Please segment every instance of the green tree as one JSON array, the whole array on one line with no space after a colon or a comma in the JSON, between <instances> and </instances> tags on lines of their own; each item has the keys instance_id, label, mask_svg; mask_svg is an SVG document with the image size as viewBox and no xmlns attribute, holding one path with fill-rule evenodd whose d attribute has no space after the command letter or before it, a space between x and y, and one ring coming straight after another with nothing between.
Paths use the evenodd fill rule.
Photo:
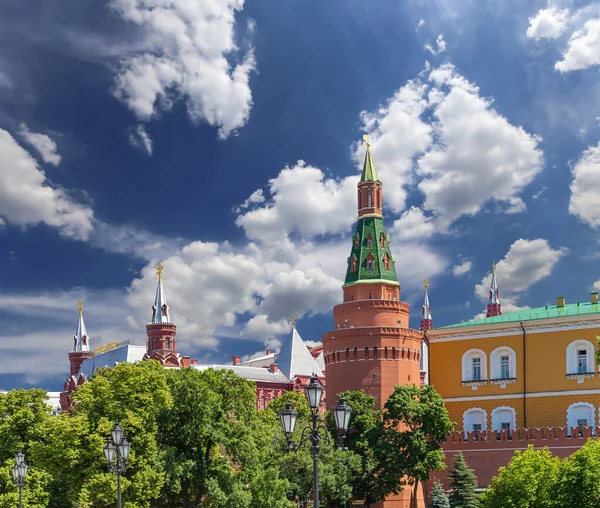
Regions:
<instances>
[{"instance_id":1,"label":"green tree","mask_svg":"<svg viewBox=\"0 0 600 508\"><path fill-rule=\"evenodd\" d=\"M450 504L448 498L443 489L439 481L435 480L433 484L432 490L430 496L428 508L450 508Z\"/></svg>"},{"instance_id":2,"label":"green tree","mask_svg":"<svg viewBox=\"0 0 600 508\"><path fill-rule=\"evenodd\" d=\"M377 432L382 415L382 410L375 410L376 398L361 391L348 391L339 395L346 399L347 403L352 409L348 430L346 434L345 445L348 449L358 456L360 461L360 467L354 474L351 482L354 497L364 500L367 505L383 500L388 493L382 481L378 458L375 454L375 443L379 436ZM333 413L328 413L327 418L327 425L333 435L337 437Z\"/></svg>"},{"instance_id":3,"label":"green tree","mask_svg":"<svg viewBox=\"0 0 600 508\"><path fill-rule=\"evenodd\" d=\"M458 452L455 457L453 467L449 475L451 491L449 496L450 506L453 508L476 508L480 506L479 500L476 492L477 486L477 479L472 469L469 468L462 453Z\"/></svg>"},{"instance_id":4,"label":"green tree","mask_svg":"<svg viewBox=\"0 0 600 508\"><path fill-rule=\"evenodd\" d=\"M488 508L549 508L555 505L557 476L560 463L559 459L553 456L547 448L535 450L531 444L524 452L516 451L513 457L508 465L499 469L498 475L494 477L490 485L483 495L481 501L482 506Z\"/></svg>"},{"instance_id":5,"label":"green tree","mask_svg":"<svg viewBox=\"0 0 600 508\"><path fill-rule=\"evenodd\" d=\"M195 507L204 504L216 507L245 507L254 505L268 508L286 506L285 489L287 484L269 464L271 460L269 452L272 446L274 420L268 421L257 414L254 383L241 378L228 370L212 370L181 369L166 372L168 383L173 400L172 407L165 408L160 417L159 440L164 455L163 460L166 473L166 485L161 495L160 506L172 506Z\"/></svg>"},{"instance_id":6,"label":"green tree","mask_svg":"<svg viewBox=\"0 0 600 508\"><path fill-rule=\"evenodd\" d=\"M596 439L588 439L585 445L559 464L556 477L555 492L558 507L574 507L578 506L585 507L600 506L600 465L600 441Z\"/></svg>"},{"instance_id":7,"label":"green tree","mask_svg":"<svg viewBox=\"0 0 600 508\"><path fill-rule=\"evenodd\" d=\"M445 440L448 433L452 431L453 426L442 398L431 385L420 386L412 385L397 385L385 404L375 443L375 453L378 457L383 489L389 493L398 493L405 484L413 485L413 498L415 508L417 508L417 494L420 481L428 480L432 471L445 469L444 456L441 445Z\"/></svg>"}]
</instances>

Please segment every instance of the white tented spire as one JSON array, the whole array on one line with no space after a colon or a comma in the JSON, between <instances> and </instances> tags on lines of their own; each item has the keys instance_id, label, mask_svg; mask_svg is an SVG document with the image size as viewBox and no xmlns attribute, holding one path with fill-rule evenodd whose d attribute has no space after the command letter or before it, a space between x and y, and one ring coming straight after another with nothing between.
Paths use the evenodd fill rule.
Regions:
<instances>
[{"instance_id":1,"label":"white tented spire","mask_svg":"<svg viewBox=\"0 0 600 508\"><path fill-rule=\"evenodd\" d=\"M163 265L157 264L156 271L158 275L158 281L154 305L152 308L153 311L151 323L171 323L169 314L169 310L163 286L162 279Z\"/></svg>"},{"instance_id":2,"label":"white tented spire","mask_svg":"<svg viewBox=\"0 0 600 508\"><path fill-rule=\"evenodd\" d=\"M325 377L306 345L297 331L295 325L295 319L293 316L292 321L292 335L282 345L281 349L277 357L278 368L282 372L292 381L299 376L304 376L308 377L315 375L318 377Z\"/></svg>"},{"instance_id":3,"label":"white tented spire","mask_svg":"<svg viewBox=\"0 0 600 508\"><path fill-rule=\"evenodd\" d=\"M500 304L499 297L499 292L496 279L495 260L492 265L492 276L490 289L490 293L489 304Z\"/></svg>"},{"instance_id":4,"label":"white tented spire","mask_svg":"<svg viewBox=\"0 0 600 508\"><path fill-rule=\"evenodd\" d=\"M422 309L422 319L425 320L430 320L432 319L430 306L428 294L428 282L426 279L424 282L424 303Z\"/></svg>"},{"instance_id":5,"label":"white tented spire","mask_svg":"<svg viewBox=\"0 0 600 508\"><path fill-rule=\"evenodd\" d=\"M74 338L74 347L73 351L80 352L89 352L90 350L89 342L82 312L83 304L82 300L80 300L78 305L79 313L79 317L77 329Z\"/></svg>"}]
</instances>

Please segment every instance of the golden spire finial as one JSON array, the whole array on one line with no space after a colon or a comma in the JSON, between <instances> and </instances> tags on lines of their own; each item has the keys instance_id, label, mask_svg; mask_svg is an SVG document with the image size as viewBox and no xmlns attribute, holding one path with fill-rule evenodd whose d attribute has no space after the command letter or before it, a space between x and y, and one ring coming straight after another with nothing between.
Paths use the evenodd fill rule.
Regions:
<instances>
[{"instance_id":1,"label":"golden spire finial","mask_svg":"<svg viewBox=\"0 0 600 508\"><path fill-rule=\"evenodd\" d=\"M366 143L367 148L371 147L370 146L369 138L367 134L364 134L363 136L363 140L367 142Z\"/></svg>"},{"instance_id":2,"label":"golden spire finial","mask_svg":"<svg viewBox=\"0 0 600 508\"><path fill-rule=\"evenodd\" d=\"M295 328L296 319L294 315L293 315L291 319L291 323L293 328Z\"/></svg>"},{"instance_id":3,"label":"golden spire finial","mask_svg":"<svg viewBox=\"0 0 600 508\"><path fill-rule=\"evenodd\" d=\"M159 283L162 283L162 274L164 267L163 265L159 263L156 267L156 272L158 275L159 279Z\"/></svg>"},{"instance_id":4,"label":"golden spire finial","mask_svg":"<svg viewBox=\"0 0 600 508\"><path fill-rule=\"evenodd\" d=\"M495 274L496 265L495 264L495 259L492 264L492 274Z\"/></svg>"},{"instance_id":5,"label":"golden spire finial","mask_svg":"<svg viewBox=\"0 0 600 508\"><path fill-rule=\"evenodd\" d=\"M429 284L429 283L427 279L425 279L423 283L425 289L427 289Z\"/></svg>"},{"instance_id":6,"label":"golden spire finial","mask_svg":"<svg viewBox=\"0 0 600 508\"><path fill-rule=\"evenodd\" d=\"M83 302L80 298L78 305L79 314L80 318L82 316Z\"/></svg>"}]
</instances>

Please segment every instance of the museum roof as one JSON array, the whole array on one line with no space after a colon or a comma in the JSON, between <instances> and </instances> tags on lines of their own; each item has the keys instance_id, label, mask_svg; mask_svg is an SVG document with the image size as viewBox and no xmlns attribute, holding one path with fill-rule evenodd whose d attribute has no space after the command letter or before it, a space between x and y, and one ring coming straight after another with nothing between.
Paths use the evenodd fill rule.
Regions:
<instances>
[{"instance_id":1,"label":"museum roof","mask_svg":"<svg viewBox=\"0 0 600 508\"><path fill-rule=\"evenodd\" d=\"M566 304L560 307L553 305L548 305L541 307L521 310L487 318L475 319L447 326L439 327L436 329L446 329L472 326L526 321L583 315L596 314L600 314L600 304L595 304L588 302L580 303Z\"/></svg>"},{"instance_id":2,"label":"museum roof","mask_svg":"<svg viewBox=\"0 0 600 508\"><path fill-rule=\"evenodd\" d=\"M262 367L249 367L237 365L221 365L216 364L212 365L192 365L193 368L201 371L210 369L221 370L231 370L237 375L245 379L264 382L289 384L291 382L286 375L279 370L275 372L269 369Z\"/></svg>"}]
</instances>

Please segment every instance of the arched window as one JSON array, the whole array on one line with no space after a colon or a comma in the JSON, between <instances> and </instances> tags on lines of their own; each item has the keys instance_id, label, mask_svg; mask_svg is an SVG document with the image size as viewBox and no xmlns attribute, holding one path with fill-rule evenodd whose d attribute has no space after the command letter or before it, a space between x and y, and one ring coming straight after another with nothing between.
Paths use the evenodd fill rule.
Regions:
<instances>
[{"instance_id":1,"label":"arched window","mask_svg":"<svg viewBox=\"0 0 600 508\"><path fill-rule=\"evenodd\" d=\"M466 438L468 432L476 431L475 438L478 441L478 432L487 430L487 415L486 411L480 408L472 408L464 412L463 417L463 426Z\"/></svg>"},{"instance_id":2,"label":"arched window","mask_svg":"<svg viewBox=\"0 0 600 508\"><path fill-rule=\"evenodd\" d=\"M346 348L345 353L345 360L347 363L350 359L350 352L349 348Z\"/></svg>"},{"instance_id":3,"label":"arched window","mask_svg":"<svg viewBox=\"0 0 600 508\"><path fill-rule=\"evenodd\" d=\"M392 359L395 360L397 359L396 347L392 347Z\"/></svg>"},{"instance_id":4,"label":"arched window","mask_svg":"<svg viewBox=\"0 0 600 508\"><path fill-rule=\"evenodd\" d=\"M478 381L483 381L487 380L487 358L485 352L479 349L472 349L463 354L462 360L462 374L463 382Z\"/></svg>"},{"instance_id":5,"label":"arched window","mask_svg":"<svg viewBox=\"0 0 600 508\"><path fill-rule=\"evenodd\" d=\"M166 340L166 349L170 349L171 347L171 340L172 339L168 338Z\"/></svg>"},{"instance_id":6,"label":"arched window","mask_svg":"<svg viewBox=\"0 0 600 508\"><path fill-rule=\"evenodd\" d=\"M366 347L364 349L364 359L367 360L369 359L369 349L370 348Z\"/></svg>"},{"instance_id":7,"label":"arched window","mask_svg":"<svg viewBox=\"0 0 600 508\"><path fill-rule=\"evenodd\" d=\"M386 347L388 346L384 347L384 356L385 360L388 360L389 359L388 352L388 347Z\"/></svg>"},{"instance_id":8,"label":"arched window","mask_svg":"<svg viewBox=\"0 0 600 508\"><path fill-rule=\"evenodd\" d=\"M369 270L373 270L374 266L374 259L372 254L370 252L367 256L366 261L366 269Z\"/></svg>"},{"instance_id":9,"label":"arched window","mask_svg":"<svg viewBox=\"0 0 600 508\"><path fill-rule=\"evenodd\" d=\"M571 436L571 428L581 428L590 426L595 427L596 424L595 419L595 411L594 407L591 403L579 402L570 405L567 410L567 434Z\"/></svg>"},{"instance_id":10,"label":"arched window","mask_svg":"<svg viewBox=\"0 0 600 508\"><path fill-rule=\"evenodd\" d=\"M498 431L505 430L516 430L516 413L514 408L506 406L501 406L493 410L491 416L491 426L492 430Z\"/></svg>"},{"instance_id":11,"label":"arched window","mask_svg":"<svg viewBox=\"0 0 600 508\"><path fill-rule=\"evenodd\" d=\"M156 306L153 305L152 308L153 313L152 314L152 320L153 318L153 321L156 316Z\"/></svg>"},{"instance_id":12,"label":"arched window","mask_svg":"<svg viewBox=\"0 0 600 508\"><path fill-rule=\"evenodd\" d=\"M356 234L354 240L354 248L357 249L358 249L360 244L359 236L360 235Z\"/></svg>"},{"instance_id":13,"label":"arched window","mask_svg":"<svg viewBox=\"0 0 600 508\"><path fill-rule=\"evenodd\" d=\"M368 189L367 193L367 207L370 208L372 207L372 190L370 189Z\"/></svg>"},{"instance_id":14,"label":"arched window","mask_svg":"<svg viewBox=\"0 0 600 508\"><path fill-rule=\"evenodd\" d=\"M265 409L265 398L263 395L260 399L260 409L263 410Z\"/></svg>"},{"instance_id":15,"label":"arched window","mask_svg":"<svg viewBox=\"0 0 600 508\"><path fill-rule=\"evenodd\" d=\"M390 258L388 254L386 253L383 259L384 266L385 270L390 270Z\"/></svg>"},{"instance_id":16,"label":"arched window","mask_svg":"<svg viewBox=\"0 0 600 508\"><path fill-rule=\"evenodd\" d=\"M354 301L354 294L351 294L350 296L350 300L353 301Z\"/></svg>"},{"instance_id":17,"label":"arched window","mask_svg":"<svg viewBox=\"0 0 600 508\"><path fill-rule=\"evenodd\" d=\"M384 234L382 231L380 238L380 244L382 248L385 248L386 246L385 232Z\"/></svg>"},{"instance_id":18,"label":"arched window","mask_svg":"<svg viewBox=\"0 0 600 508\"><path fill-rule=\"evenodd\" d=\"M516 352L511 348L504 345L493 350L490 356L490 364L491 374L490 379L495 380L503 380L516 378Z\"/></svg>"},{"instance_id":19,"label":"arched window","mask_svg":"<svg viewBox=\"0 0 600 508\"><path fill-rule=\"evenodd\" d=\"M353 255L351 257L351 272L356 272L357 266L357 260L353 253Z\"/></svg>"},{"instance_id":20,"label":"arched window","mask_svg":"<svg viewBox=\"0 0 600 508\"><path fill-rule=\"evenodd\" d=\"M353 352L353 361L356 361L358 358L358 354L357 347L354 347Z\"/></svg>"},{"instance_id":21,"label":"arched window","mask_svg":"<svg viewBox=\"0 0 600 508\"><path fill-rule=\"evenodd\" d=\"M370 291L368 294L368 299L372 299L372 294Z\"/></svg>"},{"instance_id":22,"label":"arched window","mask_svg":"<svg viewBox=\"0 0 600 508\"><path fill-rule=\"evenodd\" d=\"M167 308L166 304L163 304L162 307L162 316L166 316L167 314Z\"/></svg>"},{"instance_id":23,"label":"arched window","mask_svg":"<svg viewBox=\"0 0 600 508\"><path fill-rule=\"evenodd\" d=\"M367 238L367 247L372 247L372 236L370 232L369 231Z\"/></svg>"},{"instance_id":24,"label":"arched window","mask_svg":"<svg viewBox=\"0 0 600 508\"><path fill-rule=\"evenodd\" d=\"M594 364L595 360L594 353L594 346L590 341L584 340L577 340L572 342L567 346L566 353L566 371L567 375L592 373L595 372L595 368Z\"/></svg>"}]
</instances>

